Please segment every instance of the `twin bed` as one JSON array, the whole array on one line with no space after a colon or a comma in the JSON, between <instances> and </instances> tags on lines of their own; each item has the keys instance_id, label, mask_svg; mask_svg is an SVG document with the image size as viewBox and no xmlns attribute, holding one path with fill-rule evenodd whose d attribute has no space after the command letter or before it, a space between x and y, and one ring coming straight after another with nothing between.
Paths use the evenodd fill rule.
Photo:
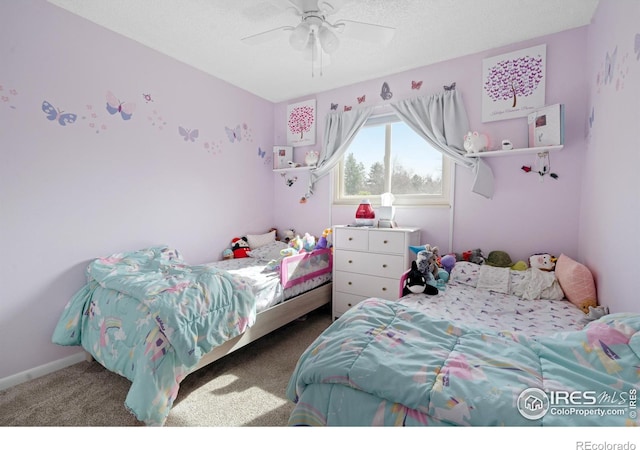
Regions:
<instances>
[{"instance_id":1,"label":"twin bed","mask_svg":"<svg viewBox=\"0 0 640 450\"><path fill-rule=\"evenodd\" d=\"M61 345L82 346L88 354L106 368L129 379L132 383L124 405L139 420L148 425L163 425L177 395L180 383L188 374L331 301L331 249L319 249L279 259L276 268L272 259L287 245L277 241L256 249L252 257L227 260L196 266L186 264L175 249L164 246L117 254L94 260L87 267L87 284L76 293L66 306L53 333L53 342Z\"/></svg>"},{"instance_id":2,"label":"twin bed","mask_svg":"<svg viewBox=\"0 0 640 450\"><path fill-rule=\"evenodd\" d=\"M288 424L296 426L496 426L637 426L637 390L640 383L640 314L610 314L588 323L581 309L562 296L553 272L546 274L505 270L506 277L481 277L481 266L456 263L450 282L438 295L410 294L395 301L370 298L351 308L318 337L301 356L287 387L287 397L296 404Z\"/></svg>"}]
</instances>

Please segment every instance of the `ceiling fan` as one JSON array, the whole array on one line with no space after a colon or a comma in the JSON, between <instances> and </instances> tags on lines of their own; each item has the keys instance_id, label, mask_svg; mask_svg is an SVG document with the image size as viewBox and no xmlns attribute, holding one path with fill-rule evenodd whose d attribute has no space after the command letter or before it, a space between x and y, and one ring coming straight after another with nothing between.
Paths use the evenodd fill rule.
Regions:
<instances>
[{"instance_id":1,"label":"ceiling fan","mask_svg":"<svg viewBox=\"0 0 640 450\"><path fill-rule=\"evenodd\" d=\"M357 39L385 46L394 36L395 28L387 26L349 20L343 19L330 22L328 16L335 14L346 0L286 0L291 5L288 9L293 9L295 13L300 19L300 23L296 26L283 26L247 36L241 39L244 43L252 45L261 44L281 36L283 32L289 33L289 42L292 48L299 51L306 51L306 55L310 55L312 62L324 53L329 54L333 53L339 48L340 42L339 34L349 38Z\"/></svg>"}]
</instances>

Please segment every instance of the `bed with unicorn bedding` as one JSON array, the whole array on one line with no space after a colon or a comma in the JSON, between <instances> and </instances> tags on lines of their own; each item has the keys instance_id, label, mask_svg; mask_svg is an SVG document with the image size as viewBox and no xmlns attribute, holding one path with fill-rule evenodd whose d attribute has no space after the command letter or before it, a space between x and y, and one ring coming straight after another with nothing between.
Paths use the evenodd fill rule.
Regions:
<instances>
[{"instance_id":1,"label":"bed with unicorn bedding","mask_svg":"<svg viewBox=\"0 0 640 450\"><path fill-rule=\"evenodd\" d=\"M640 425L637 415L637 390L640 383L640 314L625 313L609 314L591 322L581 329L535 336L468 326L450 320L434 318L402 302L371 298L361 302L346 312L319 336L300 357L286 390L287 397L296 404L288 422L293 426L634 426Z\"/></svg>"},{"instance_id":2,"label":"bed with unicorn bedding","mask_svg":"<svg viewBox=\"0 0 640 450\"><path fill-rule=\"evenodd\" d=\"M276 266L257 254L253 257L196 265L186 264L178 251L167 246L158 246L131 252L125 252L93 260L86 269L87 282L72 298L66 306L54 330L52 341L59 345L82 346L87 353L106 368L129 379L132 384L125 401L126 408L147 425L163 425L177 395L180 382L190 373L330 301L331 249L321 249L280 259ZM283 275L279 267L285 263L296 269Z\"/></svg>"}]
</instances>

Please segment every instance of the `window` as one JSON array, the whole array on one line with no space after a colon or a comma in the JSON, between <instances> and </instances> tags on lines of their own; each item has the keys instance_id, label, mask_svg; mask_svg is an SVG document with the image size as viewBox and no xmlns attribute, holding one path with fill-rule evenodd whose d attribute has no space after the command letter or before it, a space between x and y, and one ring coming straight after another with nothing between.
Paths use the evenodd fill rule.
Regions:
<instances>
[{"instance_id":1,"label":"window","mask_svg":"<svg viewBox=\"0 0 640 450\"><path fill-rule=\"evenodd\" d=\"M360 130L343 156L334 173L335 177L334 204L358 204L365 197L375 204L379 204L381 193L390 192L395 196L394 205L449 205L450 166L448 158L431 146L395 115L370 118Z\"/></svg>"}]
</instances>

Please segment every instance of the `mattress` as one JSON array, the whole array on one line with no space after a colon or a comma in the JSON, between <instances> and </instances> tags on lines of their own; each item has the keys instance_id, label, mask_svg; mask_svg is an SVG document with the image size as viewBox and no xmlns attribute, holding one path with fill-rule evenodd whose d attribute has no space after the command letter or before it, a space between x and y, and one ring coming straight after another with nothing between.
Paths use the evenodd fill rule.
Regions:
<instances>
[{"instance_id":1,"label":"mattress","mask_svg":"<svg viewBox=\"0 0 640 450\"><path fill-rule=\"evenodd\" d=\"M241 279L253 293L256 299L256 308L257 312L263 311L288 299L296 296L313 289L331 280L331 272L325 273L305 280L288 288L284 289L282 285L279 271L269 268L267 262L261 259L248 257L213 262L206 265L227 271Z\"/></svg>"},{"instance_id":2,"label":"mattress","mask_svg":"<svg viewBox=\"0 0 640 450\"><path fill-rule=\"evenodd\" d=\"M578 307L566 300L538 299L526 299L512 294L496 292L453 281L449 283L444 290L433 296L422 294L411 294L400 299L400 303L421 311L430 317L440 320L446 320L483 330L520 333L530 336L538 336L560 331L577 330L583 328L585 315Z\"/></svg>"}]
</instances>

